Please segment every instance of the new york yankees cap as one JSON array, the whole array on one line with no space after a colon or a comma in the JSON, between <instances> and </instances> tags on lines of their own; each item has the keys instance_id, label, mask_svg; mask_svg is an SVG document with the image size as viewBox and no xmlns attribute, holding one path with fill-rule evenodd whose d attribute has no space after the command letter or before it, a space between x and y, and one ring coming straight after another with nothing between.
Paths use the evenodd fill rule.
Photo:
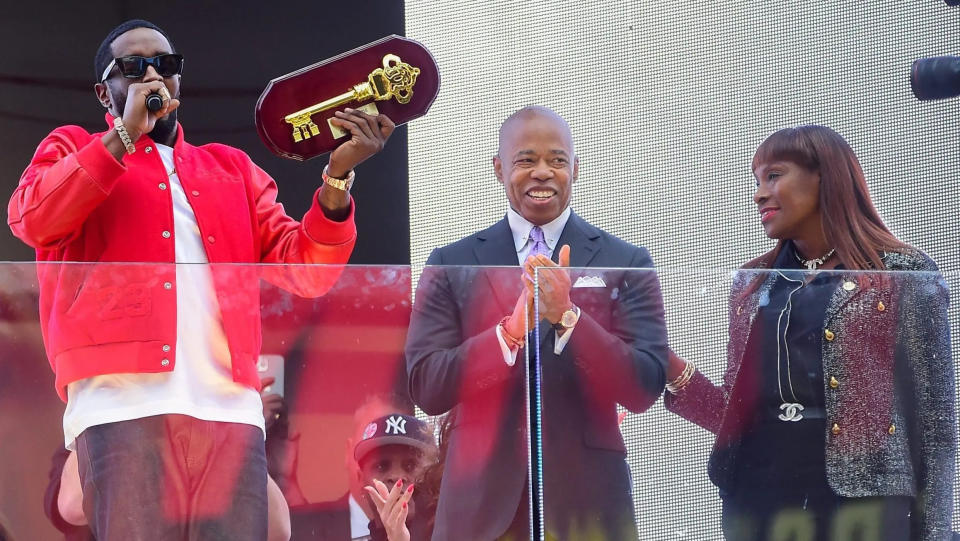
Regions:
<instances>
[{"instance_id":1,"label":"new york yankees cap","mask_svg":"<svg viewBox=\"0 0 960 541\"><path fill-rule=\"evenodd\" d=\"M361 439L354 448L354 457L358 462L374 449L387 445L406 445L420 449L425 453L430 453L436 450L434 435L427 424L413 416L399 413L393 413L375 419L368 424L364 430Z\"/></svg>"}]
</instances>

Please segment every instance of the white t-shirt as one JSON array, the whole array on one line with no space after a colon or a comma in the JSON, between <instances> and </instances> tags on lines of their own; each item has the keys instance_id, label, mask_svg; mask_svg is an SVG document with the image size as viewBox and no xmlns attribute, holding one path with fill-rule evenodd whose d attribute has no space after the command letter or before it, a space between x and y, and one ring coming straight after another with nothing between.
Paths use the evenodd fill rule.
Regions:
<instances>
[{"instance_id":1,"label":"white t-shirt","mask_svg":"<svg viewBox=\"0 0 960 541\"><path fill-rule=\"evenodd\" d=\"M365 513L351 492L348 498L348 502L350 515L351 531L351 541L365 541L370 539L369 524L370 520Z\"/></svg>"},{"instance_id":2,"label":"white t-shirt","mask_svg":"<svg viewBox=\"0 0 960 541\"><path fill-rule=\"evenodd\" d=\"M165 145L155 144L169 176L168 181L156 189L170 189L173 202L176 269L177 319L176 364L173 372L157 373L128 373L97 376L71 383L67 387L68 401L63 420L65 443L68 448L73 449L75 437L91 426L164 414L181 414L204 420L255 425L265 432L261 398L255 390L233 381L231 359L208 263L196 218L182 187L174 167L173 148ZM158 235L158 242L170 242Z\"/></svg>"}]
</instances>

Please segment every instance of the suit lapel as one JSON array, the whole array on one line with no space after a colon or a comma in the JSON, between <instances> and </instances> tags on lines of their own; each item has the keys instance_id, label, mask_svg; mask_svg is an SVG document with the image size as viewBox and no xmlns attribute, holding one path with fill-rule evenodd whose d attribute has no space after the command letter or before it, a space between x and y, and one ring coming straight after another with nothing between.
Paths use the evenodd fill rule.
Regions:
<instances>
[{"instance_id":1,"label":"suit lapel","mask_svg":"<svg viewBox=\"0 0 960 541\"><path fill-rule=\"evenodd\" d=\"M553 261L557 261L560 248L566 244L570 246L571 252L570 264L572 268L588 267L599 251L599 243L600 231L582 219L576 213L572 212L563 230L553 255Z\"/></svg>"},{"instance_id":2,"label":"suit lapel","mask_svg":"<svg viewBox=\"0 0 960 541\"><path fill-rule=\"evenodd\" d=\"M498 303L505 315L511 313L518 297L520 292L519 273L519 266L513 236L506 217L476 235L477 242L473 250L478 265L485 266L518 267L518 277L515 284L503 284L501 279L508 271L500 270L482 271Z\"/></svg>"}]
</instances>

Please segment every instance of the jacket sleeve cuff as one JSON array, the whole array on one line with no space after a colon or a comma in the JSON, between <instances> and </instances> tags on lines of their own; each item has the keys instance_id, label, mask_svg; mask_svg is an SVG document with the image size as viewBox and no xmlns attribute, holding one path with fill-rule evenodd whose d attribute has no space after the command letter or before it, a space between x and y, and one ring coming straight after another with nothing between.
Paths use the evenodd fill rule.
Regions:
<instances>
[{"instance_id":1,"label":"jacket sleeve cuff","mask_svg":"<svg viewBox=\"0 0 960 541\"><path fill-rule=\"evenodd\" d=\"M127 169L125 165L117 160L107 149L99 137L95 138L77 152L76 157L78 164L104 193L109 193L120 177Z\"/></svg>"},{"instance_id":2,"label":"jacket sleeve cuff","mask_svg":"<svg viewBox=\"0 0 960 541\"><path fill-rule=\"evenodd\" d=\"M354 240L357 234L354 218L355 210L355 204L351 195L349 215L342 221L333 221L325 216L319 202L320 187L313 195L311 207L304 217L302 224L307 235L310 239L319 244L330 245L338 245L345 244Z\"/></svg>"}]
</instances>

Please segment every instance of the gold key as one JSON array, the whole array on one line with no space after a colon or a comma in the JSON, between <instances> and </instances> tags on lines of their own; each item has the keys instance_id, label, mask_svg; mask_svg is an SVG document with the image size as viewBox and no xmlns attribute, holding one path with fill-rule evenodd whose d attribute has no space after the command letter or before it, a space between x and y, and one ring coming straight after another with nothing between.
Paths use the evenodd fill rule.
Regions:
<instances>
[{"instance_id":1,"label":"gold key","mask_svg":"<svg viewBox=\"0 0 960 541\"><path fill-rule=\"evenodd\" d=\"M283 119L293 127L292 137L295 143L319 134L319 129L310 117L315 114L354 101L360 102L372 99L376 101L389 100L392 96L399 104L406 104L411 100L415 83L421 69L402 62L398 55L388 54L383 57L383 67L375 70L369 74L367 82L354 85L352 89L340 95L288 115Z\"/></svg>"}]
</instances>

